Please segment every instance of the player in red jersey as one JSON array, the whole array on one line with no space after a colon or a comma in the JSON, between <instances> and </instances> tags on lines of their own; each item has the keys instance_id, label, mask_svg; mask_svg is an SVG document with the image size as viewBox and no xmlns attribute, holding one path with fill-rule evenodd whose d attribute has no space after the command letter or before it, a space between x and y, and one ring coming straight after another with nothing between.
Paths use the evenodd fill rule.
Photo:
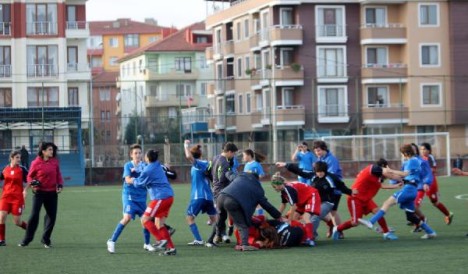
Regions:
<instances>
[{"instance_id":1,"label":"player in red jersey","mask_svg":"<svg viewBox=\"0 0 468 274\"><path fill-rule=\"evenodd\" d=\"M26 229L28 223L21 221L21 217L24 207L24 201L27 194L27 188L23 190L23 185L26 181L27 176L27 172L26 168L20 165L21 161L21 151L13 151L10 155L10 164L4 168L0 175L0 180L4 180L3 192L0 201L0 246L6 246L5 237L5 223L7 215L11 213L13 216L13 220L16 226Z\"/></svg>"},{"instance_id":2,"label":"player in red jersey","mask_svg":"<svg viewBox=\"0 0 468 274\"><path fill-rule=\"evenodd\" d=\"M423 159L427 161L432 170L433 176L433 180L428 191L418 191L415 203L416 207L419 208L425 195L429 198L434 207L438 208L444 215L444 220L447 225L450 225L452 222L454 214L448 210L444 204L439 201L439 197L440 195L438 189L438 185L436 176L437 164L432 154L431 149L431 145L428 143L422 143L420 146L420 154ZM422 213L417 216L424 220L425 217Z\"/></svg>"},{"instance_id":3,"label":"player in red jersey","mask_svg":"<svg viewBox=\"0 0 468 274\"><path fill-rule=\"evenodd\" d=\"M291 207L288 217L288 223L292 222L294 218L295 212L300 214L305 225L306 238L305 243L310 246L315 246L315 239L313 225L311 220L314 215L320 216L321 208L321 199L318 190L310 186L300 182L285 182L285 179L277 172L272 177L272 181L271 183L273 187L277 192L281 192L282 202L279 211L283 213L287 203L289 203Z\"/></svg>"},{"instance_id":4,"label":"player in red jersey","mask_svg":"<svg viewBox=\"0 0 468 274\"><path fill-rule=\"evenodd\" d=\"M348 209L351 215L351 219L333 228L333 240L338 240L340 232L349 229L358 225L358 219L370 213L375 214L379 209L378 205L373 200L373 199L381 188L388 189L400 188L400 184L392 185L382 185L384 178L400 179L399 177L394 175L388 167L388 163L385 159L381 159L374 164L372 164L361 170L351 188L353 191L353 195L348 196ZM382 229L384 239L393 240L398 238L390 231L384 218L381 218L378 222Z\"/></svg>"}]
</instances>

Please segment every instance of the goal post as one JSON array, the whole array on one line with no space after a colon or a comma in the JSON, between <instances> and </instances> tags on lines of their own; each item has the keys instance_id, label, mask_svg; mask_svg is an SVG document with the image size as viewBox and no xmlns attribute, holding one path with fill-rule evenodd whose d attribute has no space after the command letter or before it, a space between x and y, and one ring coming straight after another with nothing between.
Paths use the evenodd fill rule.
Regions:
<instances>
[{"instance_id":1,"label":"goal post","mask_svg":"<svg viewBox=\"0 0 468 274\"><path fill-rule=\"evenodd\" d=\"M439 132L435 133L394 134L370 135L336 136L324 136L319 138L326 142L330 150L339 160L343 170L345 177L354 177L356 173L366 165L375 161L381 158L385 158L393 168L399 168L401 165L401 155L399 149L402 144L409 143L414 143L419 145L424 142L431 144L433 154L437 162L438 171L438 175L450 175L451 166L450 143L450 134L447 132Z\"/></svg>"}]
</instances>

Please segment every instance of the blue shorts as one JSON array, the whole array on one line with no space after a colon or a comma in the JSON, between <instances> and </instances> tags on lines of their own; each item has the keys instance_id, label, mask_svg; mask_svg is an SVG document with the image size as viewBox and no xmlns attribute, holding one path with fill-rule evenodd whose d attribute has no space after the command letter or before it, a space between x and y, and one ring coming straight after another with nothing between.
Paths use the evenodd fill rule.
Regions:
<instances>
[{"instance_id":1,"label":"blue shorts","mask_svg":"<svg viewBox=\"0 0 468 274\"><path fill-rule=\"evenodd\" d=\"M417 188L414 186L407 184L401 189L401 190L393 194L393 196L397 201L397 202L400 206L401 209L411 212L415 212L415 199L417 195Z\"/></svg>"},{"instance_id":2,"label":"blue shorts","mask_svg":"<svg viewBox=\"0 0 468 274\"><path fill-rule=\"evenodd\" d=\"M215 209L213 200L200 199L191 200L189 204L186 212L187 216L192 216L196 217L200 212L205 213L209 215L215 215L217 214L217 210Z\"/></svg>"},{"instance_id":3,"label":"blue shorts","mask_svg":"<svg viewBox=\"0 0 468 274\"><path fill-rule=\"evenodd\" d=\"M128 201L123 201L123 214L127 214L131 215L132 220L134 220L136 215L137 215L140 217L143 215L146 209L146 202L129 201L127 200Z\"/></svg>"}]
</instances>

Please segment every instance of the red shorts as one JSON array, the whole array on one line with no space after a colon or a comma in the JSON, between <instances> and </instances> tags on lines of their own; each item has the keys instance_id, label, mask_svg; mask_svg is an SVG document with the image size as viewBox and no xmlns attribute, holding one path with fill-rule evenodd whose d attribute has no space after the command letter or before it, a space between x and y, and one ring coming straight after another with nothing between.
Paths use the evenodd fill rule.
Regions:
<instances>
[{"instance_id":1,"label":"red shorts","mask_svg":"<svg viewBox=\"0 0 468 274\"><path fill-rule=\"evenodd\" d=\"M145 211L144 216L146 216L158 218L168 217L169 215L170 209L173 203L174 197L170 197L162 200L152 200L148 205Z\"/></svg>"},{"instance_id":2,"label":"red shorts","mask_svg":"<svg viewBox=\"0 0 468 274\"><path fill-rule=\"evenodd\" d=\"M24 209L24 203L21 203L17 201L12 202L1 199L0 202L0 211L5 211L9 214L11 214L15 216L21 216Z\"/></svg>"},{"instance_id":3,"label":"red shorts","mask_svg":"<svg viewBox=\"0 0 468 274\"><path fill-rule=\"evenodd\" d=\"M434 181L431 185L429 190L426 192L423 190L418 190L417 195L415 201L415 206L418 207L421 205L425 195L428 196L428 197L432 203L437 203L439 198L438 186L436 181Z\"/></svg>"},{"instance_id":4,"label":"red shorts","mask_svg":"<svg viewBox=\"0 0 468 274\"><path fill-rule=\"evenodd\" d=\"M300 212L305 213L303 212L308 212L315 215L320 216L321 208L321 200L319 195L318 192L317 193L313 193L311 198L309 198L305 204L301 207L298 206L297 211Z\"/></svg>"},{"instance_id":5,"label":"red shorts","mask_svg":"<svg viewBox=\"0 0 468 274\"><path fill-rule=\"evenodd\" d=\"M353 223L357 223L358 219L370 213L376 208L379 206L372 200L364 201L362 201L352 196L348 196L347 202L348 204L348 209L350 213L351 217Z\"/></svg>"}]
</instances>

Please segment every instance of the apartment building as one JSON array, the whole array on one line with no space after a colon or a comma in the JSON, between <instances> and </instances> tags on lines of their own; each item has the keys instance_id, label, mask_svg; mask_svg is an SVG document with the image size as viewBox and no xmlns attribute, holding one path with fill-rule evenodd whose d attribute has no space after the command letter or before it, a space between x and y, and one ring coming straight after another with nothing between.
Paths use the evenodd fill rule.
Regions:
<instances>
[{"instance_id":1,"label":"apartment building","mask_svg":"<svg viewBox=\"0 0 468 274\"><path fill-rule=\"evenodd\" d=\"M0 1L0 112L0 147L2 153L9 153L13 148L25 145L32 154L36 153L38 145L41 141L54 141L64 155L64 159L70 155L70 161L83 168L83 149L81 132L82 128L87 128L89 115L89 91L88 86L91 76L86 59L86 41L89 35L89 30L85 14L85 0L31 1L22 1ZM74 182L83 183L84 170L76 176Z\"/></svg>"},{"instance_id":2,"label":"apartment building","mask_svg":"<svg viewBox=\"0 0 468 274\"><path fill-rule=\"evenodd\" d=\"M164 142L166 138L173 142L177 142L182 139L184 135L189 135L196 140L208 137L207 120L210 107L207 100L207 87L212 78L212 68L207 64L205 52L206 48L212 45L212 36L210 31L206 31L204 22L200 22L191 25L161 40L132 52L118 60L120 67L120 85L119 106L118 111L122 117L120 131L123 140L133 136L141 135L149 142ZM127 127L133 117L139 117L139 124L144 123L144 128L135 127L136 132L130 135Z\"/></svg>"}]
</instances>

